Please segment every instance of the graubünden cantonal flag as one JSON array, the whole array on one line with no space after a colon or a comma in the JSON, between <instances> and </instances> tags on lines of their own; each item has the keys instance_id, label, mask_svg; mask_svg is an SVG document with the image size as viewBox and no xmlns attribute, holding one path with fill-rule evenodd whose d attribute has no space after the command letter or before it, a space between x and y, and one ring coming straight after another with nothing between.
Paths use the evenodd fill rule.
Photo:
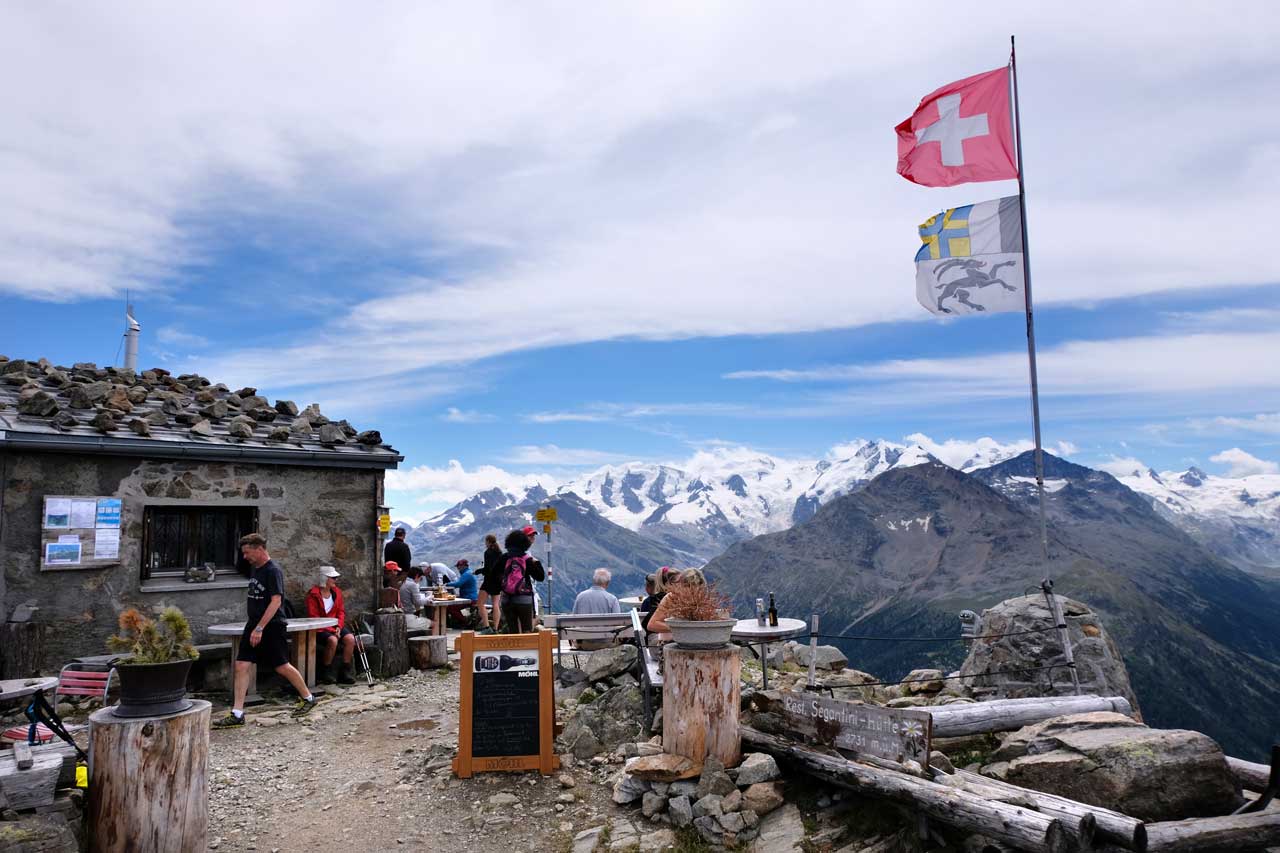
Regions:
<instances>
[{"instance_id":1,"label":"graub\u00fcnden cantonal flag","mask_svg":"<svg viewBox=\"0 0 1280 853\"><path fill-rule=\"evenodd\" d=\"M898 173L908 180L925 186L938 187L973 182L1018 178L1012 130L1009 67L1004 67L947 84L923 98L913 115L896 127L898 142Z\"/></svg>"}]
</instances>

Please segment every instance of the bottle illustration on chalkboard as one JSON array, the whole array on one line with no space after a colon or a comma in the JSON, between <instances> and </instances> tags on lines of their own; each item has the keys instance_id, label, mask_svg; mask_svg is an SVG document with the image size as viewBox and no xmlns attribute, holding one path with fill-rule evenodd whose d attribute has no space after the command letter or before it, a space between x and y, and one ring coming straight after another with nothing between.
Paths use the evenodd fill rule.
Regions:
<instances>
[{"instance_id":1,"label":"bottle illustration on chalkboard","mask_svg":"<svg viewBox=\"0 0 1280 853\"><path fill-rule=\"evenodd\" d=\"M512 668L534 666L538 663L536 657L514 657L505 654L501 655L488 655L475 657L475 671L480 672L506 671Z\"/></svg>"},{"instance_id":2,"label":"bottle illustration on chalkboard","mask_svg":"<svg viewBox=\"0 0 1280 853\"><path fill-rule=\"evenodd\" d=\"M773 627L778 627L778 612L776 606L773 592L769 592L768 624Z\"/></svg>"}]
</instances>

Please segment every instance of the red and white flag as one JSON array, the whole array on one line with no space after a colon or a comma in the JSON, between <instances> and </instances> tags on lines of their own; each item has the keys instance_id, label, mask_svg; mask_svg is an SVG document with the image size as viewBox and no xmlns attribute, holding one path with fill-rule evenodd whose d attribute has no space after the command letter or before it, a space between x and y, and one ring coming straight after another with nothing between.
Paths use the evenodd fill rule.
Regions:
<instances>
[{"instance_id":1,"label":"red and white flag","mask_svg":"<svg viewBox=\"0 0 1280 853\"><path fill-rule=\"evenodd\" d=\"M1014 179L1018 178L1012 130L1008 66L948 84L923 98L913 115L896 127L898 139L898 174L917 184L936 187L972 182Z\"/></svg>"}]
</instances>

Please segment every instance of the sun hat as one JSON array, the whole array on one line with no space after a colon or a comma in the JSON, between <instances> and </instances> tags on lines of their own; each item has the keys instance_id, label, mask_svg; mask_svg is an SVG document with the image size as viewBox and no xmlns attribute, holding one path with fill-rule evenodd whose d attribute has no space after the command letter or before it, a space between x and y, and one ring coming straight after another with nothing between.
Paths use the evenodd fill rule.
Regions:
<instances>
[{"instance_id":1,"label":"sun hat","mask_svg":"<svg viewBox=\"0 0 1280 853\"><path fill-rule=\"evenodd\" d=\"M322 566L320 569L320 573L325 577L336 578L341 576L339 571L334 566Z\"/></svg>"}]
</instances>

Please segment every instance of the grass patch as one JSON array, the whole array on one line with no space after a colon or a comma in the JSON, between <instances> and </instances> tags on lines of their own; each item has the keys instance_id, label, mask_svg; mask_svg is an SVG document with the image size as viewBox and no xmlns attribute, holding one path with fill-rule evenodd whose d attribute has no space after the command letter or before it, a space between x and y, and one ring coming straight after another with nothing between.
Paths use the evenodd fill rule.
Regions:
<instances>
[{"instance_id":1,"label":"grass patch","mask_svg":"<svg viewBox=\"0 0 1280 853\"><path fill-rule=\"evenodd\" d=\"M599 695L591 687L583 690L581 694L579 694L577 701L579 705L583 705L590 704L596 700Z\"/></svg>"},{"instance_id":2,"label":"grass patch","mask_svg":"<svg viewBox=\"0 0 1280 853\"><path fill-rule=\"evenodd\" d=\"M705 841L697 830L692 826L673 828L676 841L674 848L675 853L710 853L715 849Z\"/></svg>"}]
</instances>

